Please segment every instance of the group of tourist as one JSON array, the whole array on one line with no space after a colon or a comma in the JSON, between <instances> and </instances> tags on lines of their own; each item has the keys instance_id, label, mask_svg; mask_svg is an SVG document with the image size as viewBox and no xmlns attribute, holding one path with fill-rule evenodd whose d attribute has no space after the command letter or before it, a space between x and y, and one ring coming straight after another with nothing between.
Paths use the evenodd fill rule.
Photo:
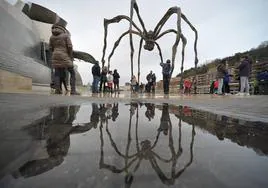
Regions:
<instances>
[{"instance_id":1,"label":"group of tourist","mask_svg":"<svg viewBox=\"0 0 268 188\"><path fill-rule=\"evenodd\" d=\"M73 49L70 34L66 28L59 24L54 24L52 27L52 36L50 37L49 46L52 52L52 67L54 71L53 79L51 87L55 89L55 94L63 94L62 86L63 84L66 92L69 92L66 81L66 73L69 72L70 76L71 95L80 95L76 90L75 81L76 83L75 72L73 62ZM107 92L112 93L115 91L119 92L119 81L120 75L115 68L113 72L105 66L101 69L98 61L97 60L92 68L93 81L92 86L92 93ZM213 81L211 84L210 92L220 95L228 94L230 93L229 84L231 75L228 72L225 61L221 61L217 67L217 80ZM249 95L249 78L251 70L251 64L248 56L242 56L240 65L237 68L239 71L240 89L238 95ZM161 62L160 65L162 68L164 94L169 94L169 85L172 67L169 58L165 63ZM145 91L149 93L151 92L155 92L156 78L155 74L151 71L146 77L147 82L145 86ZM142 91L144 87L144 84L139 85L137 79L134 74L131 79L131 91L134 92ZM191 89L193 82L185 78L183 85L183 92L187 94L191 93Z\"/></svg>"},{"instance_id":2,"label":"group of tourist","mask_svg":"<svg viewBox=\"0 0 268 188\"><path fill-rule=\"evenodd\" d=\"M226 67L226 62L223 60L217 67L217 80L216 80L211 83L210 92L215 94L222 95L226 95L230 94L230 88L229 84L231 75L229 73ZM251 70L251 62L248 56L244 56L241 58L241 62L240 64L237 68L239 72L238 77L239 75L239 92L235 95L244 95L248 96L250 95L249 90L250 89L249 82L249 78Z\"/></svg>"},{"instance_id":3,"label":"group of tourist","mask_svg":"<svg viewBox=\"0 0 268 188\"><path fill-rule=\"evenodd\" d=\"M109 69L105 66L101 69L97 60L92 68L93 81L92 86L92 93L108 92L109 93L118 92L119 94L119 80L120 76L116 69L114 69L114 71L107 70Z\"/></svg>"},{"instance_id":4,"label":"group of tourist","mask_svg":"<svg viewBox=\"0 0 268 188\"><path fill-rule=\"evenodd\" d=\"M143 92L144 88L145 90L145 92L148 93L153 93L155 92L156 82L156 76L152 69L146 77L147 82L145 85L142 83L139 85L138 81L135 75L132 76L130 82L131 87L131 91L135 93L138 92L144 93ZM166 62L166 63L161 62L160 65L162 67L163 83L164 94L169 94L169 82L170 80L172 67L170 63L170 62L169 58Z\"/></svg>"}]
</instances>

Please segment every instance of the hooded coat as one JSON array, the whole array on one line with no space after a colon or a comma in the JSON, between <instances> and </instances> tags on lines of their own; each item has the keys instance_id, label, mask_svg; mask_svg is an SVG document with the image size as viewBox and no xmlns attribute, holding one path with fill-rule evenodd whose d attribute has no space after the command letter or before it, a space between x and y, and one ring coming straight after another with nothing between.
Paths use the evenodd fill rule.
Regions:
<instances>
[{"instance_id":1,"label":"hooded coat","mask_svg":"<svg viewBox=\"0 0 268 188\"><path fill-rule=\"evenodd\" d=\"M225 75L226 73L227 75L227 71L225 67L221 62L217 67L217 73L216 77L219 79L223 79Z\"/></svg>"},{"instance_id":2,"label":"hooded coat","mask_svg":"<svg viewBox=\"0 0 268 188\"><path fill-rule=\"evenodd\" d=\"M52 67L55 68L66 68L71 67L73 66L72 57L72 44L70 38L70 36L64 28L60 26L54 25L53 24L52 31L52 35L50 38L49 44L50 48L52 51Z\"/></svg>"}]
</instances>

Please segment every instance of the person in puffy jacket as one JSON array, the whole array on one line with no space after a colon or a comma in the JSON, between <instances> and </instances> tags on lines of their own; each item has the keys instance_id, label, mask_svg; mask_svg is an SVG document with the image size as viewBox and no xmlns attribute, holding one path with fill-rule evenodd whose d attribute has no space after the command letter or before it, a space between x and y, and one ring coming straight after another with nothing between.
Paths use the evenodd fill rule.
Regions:
<instances>
[{"instance_id":1,"label":"person in puffy jacket","mask_svg":"<svg viewBox=\"0 0 268 188\"><path fill-rule=\"evenodd\" d=\"M61 94L62 92L60 88L60 78L61 72L65 69L69 70L70 76L71 94L75 95L80 93L76 93L75 80L75 74L73 62L73 50L72 43L70 38L70 34L65 27L64 27L59 24L54 24L51 29L52 32L52 36L50 37L49 44L50 49L52 52L52 67L55 68L55 84L56 92L57 94Z\"/></svg>"}]
</instances>

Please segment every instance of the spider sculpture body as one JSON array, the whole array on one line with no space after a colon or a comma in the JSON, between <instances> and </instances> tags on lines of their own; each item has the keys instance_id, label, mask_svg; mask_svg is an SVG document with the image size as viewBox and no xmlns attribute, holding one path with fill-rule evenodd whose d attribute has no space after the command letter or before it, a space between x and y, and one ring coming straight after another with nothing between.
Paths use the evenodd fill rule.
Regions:
<instances>
[{"instance_id":1,"label":"spider sculpture body","mask_svg":"<svg viewBox=\"0 0 268 188\"><path fill-rule=\"evenodd\" d=\"M128 30L123 33L114 44L113 48L111 52L108 57L108 69L110 66L110 60L113 55L115 50L120 43L121 39L126 36L129 35L130 44L131 52L130 56L131 60L131 77L133 74L133 62L134 50L132 34L136 35L140 37L140 42L138 56L138 83L140 79L140 61L141 49L144 41L145 42L144 49L150 51L152 51L156 45L159 52L160 57L162 63L163 62L163 58L160 46L157 42L158 39L167 34L172 33L176 34L176 38L172 48L172 59L171 57L172 68L170 76L172 75L174 68L175 59L177 51L177 48L179 44L180 40L182 40L182 56L181 69L181 73L183 72L184 54L185 48L187 41L183 34L181 30L181 20L185 21L195 33L194 51L195 53L195 69L198 63L197 52L197 44L198 34L195 28L181 11L180 7L172 7L168 9L168 10L156 26L154 30L147 31L145 27L144 23L140 15L138 6L136 0L131 0L130 15L131 16L119 15L111 19L104 19L104 43L102 61L102 67L105 63L105 58L107 43L108 25L114 23L118 23L124 20L128 21L130 25ZM169 19L173 14L177 14L177 29L169 29L165 31L162 31L162 28ZM135 22L134 24L133 18L134 10L136 13L142 29L139 28Z\"/></svg>"}]
</instances>

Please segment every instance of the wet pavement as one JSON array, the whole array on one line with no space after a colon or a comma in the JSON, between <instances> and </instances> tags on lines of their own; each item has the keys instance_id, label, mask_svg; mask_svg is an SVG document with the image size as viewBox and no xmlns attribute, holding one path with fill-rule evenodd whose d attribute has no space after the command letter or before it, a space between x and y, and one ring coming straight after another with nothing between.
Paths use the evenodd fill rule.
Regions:
<instances>
[{"instance_id":1,"label":"wet pavement","mask_svg":"<svg viewBox=\"0 0 268 188\"><path fill-rule=\"evenodd\" d=\"M165 103L157 103L133 101L129 102L119 101L99 100L95 102L89 101L81 101L74 105L55 105L50 107L32 108L23 114L12 117L12 105L6 110L12 118L8 119L7 114L2 114L5 120L11 122L1 127L0 147L1 151L0 164L0 188L63 187L67 188L100 187L171 187L268 187L268 123L257 121L247 121L196 109L183 105L177 105ZM27 106L20 106L17 110L27 109ZM14 108L13 114L18 114Z\"/></svg>"}]
</instances>

